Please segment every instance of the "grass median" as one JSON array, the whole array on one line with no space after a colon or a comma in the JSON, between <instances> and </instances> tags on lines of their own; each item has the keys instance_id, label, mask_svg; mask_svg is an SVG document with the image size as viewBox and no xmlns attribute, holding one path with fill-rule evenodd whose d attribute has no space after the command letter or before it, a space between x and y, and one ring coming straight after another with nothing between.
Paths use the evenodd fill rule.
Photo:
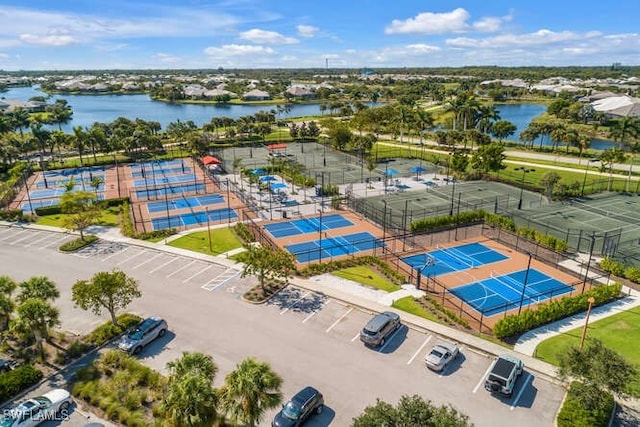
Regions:
<instances>
[{"instance_id":1,"label":"grass median","mask_svg":"<svg viewBox=\"0 0 640 427\"><path fill-rule=\"evenodd\" d=\"M218 255L236 249L241 248L242 244L230 227L211 229L210 238L208 231L200 231L188 234L171 241L167 245L176 247L210 255Z\"/></svg>"}]
</instances>

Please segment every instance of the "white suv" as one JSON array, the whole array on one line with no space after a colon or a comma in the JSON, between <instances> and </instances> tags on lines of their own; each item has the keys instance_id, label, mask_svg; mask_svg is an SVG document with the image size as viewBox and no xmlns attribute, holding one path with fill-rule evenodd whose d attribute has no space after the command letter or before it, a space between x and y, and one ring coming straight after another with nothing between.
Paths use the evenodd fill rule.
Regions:
<instances>
[{"instance_id":1,"label":"white suv","mask_svg":"<svg viewBox=\"0 0 640 427\"><path fill-rule=\"evenodd\" d=\"M141 351L143 347L157 338L163 336L166 332L168 327L166 322L164 319L157 317L151 317L146 319L137 326L131 329L121 340L118 344L118 348L131 354L137 354Z\"/></svg>"},{"instance_id":2,"label":"white suv","mask_svg":"<svg viewBox=\"0 0 640 427\"><path fill-rule=\"evenodd\" d=\"M510 355L501 355L495 359L487 376L485 382L485 389L491 393L500 394L507 396L511 396L514 390L518 378L522 375L524 367L523 362L519 359Z\"/></svg>"}]
</instances>

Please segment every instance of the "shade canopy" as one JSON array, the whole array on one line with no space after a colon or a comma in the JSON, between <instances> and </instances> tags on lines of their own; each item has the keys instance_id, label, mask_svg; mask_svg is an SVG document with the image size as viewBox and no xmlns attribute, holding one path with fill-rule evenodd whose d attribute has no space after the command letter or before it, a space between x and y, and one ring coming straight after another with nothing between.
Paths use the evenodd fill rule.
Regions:
<instances>
[{"instance_id":1,"label":"shade canopy","mask_svg":"<svg viewBox=\"0 0 640 427\"><path fill-rule=\"evenodd\" d=\"M399 173L397 170L393 169L387 169L385 172L385 173L387 176L391 176L398 175Z\"/></svg>"},{"instance_id":2,"label":"shade canopy","mask_svg":"<svg viewBox=\"0 0 640 427\"><path fill-rule=\"evenodd\" d=\"M217 158L212 156L207 155L202 158L202 161L204 165L219 164L222 162Z\"/></svg>"},{"instance_id":3,"label":"shade canopy","mask_svg":"<svg viewBox=\"0 0 640 427\"><path fill-rule=\"evenodd\" d=\"M257 168L259 169L253 169L250 173L254 175L263 175L267 172L263 169Z\"/></svg>"},{"instance_id":4,"label":"shade canopy","mask_svg":"<svg viewBox=\"0 0 640 427\"><path fill-rule=\"evenodd\" d=\"M410 168L410 171L416 173L420 173L426 171L426 169L420 166L414 166Z\"/></svg>"},{"instance_id":5,"label":"shade canopy","mask_svg":"<svg viewBox=\"0 0 640 427\"><path fill-rule=\"evenodd\" d=\"M287 188L287 185L283 183L274 183L270 185L270 188L273 190L281 189L283 188Z\"/></svg>"},{"instance_id":6,"label":"shade canopy","mask_svg":"<svg viewBox=\"0 0 640 427\"><path fill-rule=\"evenodd\" d=\"M266 182L277 181L277 177L276 179L275 177L270 175L265 175L267 176L263 176L260 178L260 182Z\"/></svg>"}]
</instances>

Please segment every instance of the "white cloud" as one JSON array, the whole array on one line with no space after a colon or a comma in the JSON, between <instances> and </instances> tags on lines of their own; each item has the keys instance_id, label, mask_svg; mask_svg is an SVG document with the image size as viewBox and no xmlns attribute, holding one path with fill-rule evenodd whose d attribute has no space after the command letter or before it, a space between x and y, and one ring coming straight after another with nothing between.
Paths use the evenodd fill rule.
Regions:
<instances>
[{"instance_id":1,"label":"white cloud","mask_svg":"<svg viewBox=\"0 0 640 427\"><path fill-rule=\"evenodd\" d=\"M152 57L156 60L163 63L175 63L181 61L181 58L177 56L172 55L163 53L157 53Z\"/></svg>"},{"instance_id":2,"label":"white cloud","mask_svg":"<svg viewBox=\"0 0 640 427\"><path fill-rule=\"evenodd\" d=\"M206 55L221 57L237 57L251 55L271 55L275 53L273 49L269 47L253 45L245 45L231 44L229 45L224 45L220 47L207 47L204 51Z\"/></svg>"},{"instance_id":3,"label":"white cloud","mask_svg":"<svg viewBox=\"0 0 640 427\"><path fill-rule=\"evenodd\" d=\"M502 22L502 18L492 17L487 17L474 22L472 25L475 30L482 32L495 32L499 30L501 26Z\"/></svg>"},{"instance_id":4,"label":"white cloud","mask_svg":"<svg viewBox=\"0 0 640 427\"><path fill-rule=\"evenodd\" d=\"M245 40L250 41L255 43L268 44L293 44L298 43L298 40L294 38L288 37L276 32L257 29L252 29L247 31L246 31L239 34L239 38Z\"/></svg>"},{"instance_id":5,"label":"white cloud","mask_svg":"<svg viewBox=\"0 0 640 427\"><path fill-rule=\"evenodd\" d=\"M8 59L9 57L9 55L4 53L0 53L0 59Z\"/></svg>"},{"instance_id":6,"label":"white cloud","mask_svg":"<svg viewBox=\"0 0 640 427\"><path fill-rule=\"evenodd\" d=\"M309 38L313 37L319 32L319 28L314 26L308 25L297 25L296 28L298 32L298 35L302 37Z\"/></svg>"},{"instance_id":7,"label":"white cloud","mask_svg":"<svg viewBox=\"0 0 640 427\"><path fill-rule=\"evenodd\" d=\"M69 35L59 34L41 35L29 34L22 34L18 37L21 41L27 44L41 45L52 46L64 46L76 44L80 42L73 37Z\"/></svg>"},{"instance_id":8,"label":"white cloud","mask_svg":"<svg viewBox=\"0 0 640 427\"><path fill-rule=\"evenodd\" d=\"M460 32L468 30L467 20L470 18L470 14L463 8L458 8L450 12L440 13L423 12L413 18L409 18L405 20L394 19L390 25L385 28L385 34L406 34L410 33L421 34L440 34L456 32Z\"/></svg>"},{"instance_id":9,"label":"white cloud","mask_svg":"<svg viewBox=\"0 0 640 427\"><path fill-rule=\"evenodd\" d=\"M465 37L454 38L446 40L446 45L453 47L459 47L490 48L495 49L518 46L520 47L550 45L560 43L572 42L601 37L601 33L597 32L579 33L568 31L556 32L545 29L542 29L532 33L518 34L506 34L480 39Z\"/></svg>"}]
</instances>

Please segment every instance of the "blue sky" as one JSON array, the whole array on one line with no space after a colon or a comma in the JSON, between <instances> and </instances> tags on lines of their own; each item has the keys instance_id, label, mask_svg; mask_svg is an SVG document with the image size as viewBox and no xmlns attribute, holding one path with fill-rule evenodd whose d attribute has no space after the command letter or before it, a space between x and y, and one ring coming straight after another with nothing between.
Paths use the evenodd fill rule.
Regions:
<instances>
[{"instance_id":1,"label":"blue sky","mask_svg":"<svg viewBox=\"0 0 640 427\"><path fill-rule=\"evenodd\" d=\"M109 0L105 1L85 0L3 0L0 6L0 70L128 69L213 68L323 68L328 60L329 67L429 67L477 65L519 66L540 65L608 65L617 62L627 65L640 65L640 0L597 1L593 0L470 0L466 1L360 0L223 0L219 1L199 0Z\"/></svg>"}]
</instances>

